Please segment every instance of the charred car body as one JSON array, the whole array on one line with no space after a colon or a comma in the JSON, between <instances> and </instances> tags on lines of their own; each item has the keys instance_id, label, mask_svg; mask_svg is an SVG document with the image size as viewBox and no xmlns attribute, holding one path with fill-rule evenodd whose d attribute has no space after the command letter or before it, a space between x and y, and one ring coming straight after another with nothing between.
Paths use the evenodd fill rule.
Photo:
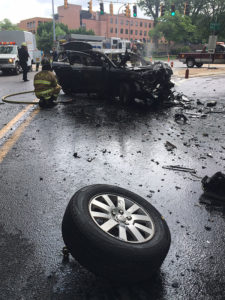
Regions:
<instances>
[{"instance_id":1,"label":"charred car body","mask_svg":"<svg viewBox=\"0 0 225 300\"><path fill-rule=\"evenodd\" d=\"M170 80L172 73L171 68L166 64L159 62L152 64L147 62L137 55L131 52L115 56L111 60L108 56L101 52L92 50L91 45L80 42L69 42L64 45L64 51L60 52L56 61L53 62L53 68L57 76L59 82L65 94L80 93L96 93L110 97L118 97L124 103L129 103L137 99L144 101L146 104L150 104L168 95L173 84Z\"/></svg>"}]
</instances>

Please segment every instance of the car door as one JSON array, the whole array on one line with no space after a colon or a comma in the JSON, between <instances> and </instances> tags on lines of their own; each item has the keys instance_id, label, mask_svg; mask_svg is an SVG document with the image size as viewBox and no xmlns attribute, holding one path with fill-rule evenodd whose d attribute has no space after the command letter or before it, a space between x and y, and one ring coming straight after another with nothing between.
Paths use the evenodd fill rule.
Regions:
<instances>
[{"instance_id":1,"label":"car door","mask_svg":"<svg viewBox=\"0 0 225 300\"><path fill-rule=\"evenodd\" d=\"M98 57L93 53L91 55L87 54L82 56L83 64L83 74L82 79L84 80L83 85L83 86L87 92L98 92L104 89L105 87L105 83L107 76L108 69L104 66L104 62Z\"/></svg>"}]
</instances>

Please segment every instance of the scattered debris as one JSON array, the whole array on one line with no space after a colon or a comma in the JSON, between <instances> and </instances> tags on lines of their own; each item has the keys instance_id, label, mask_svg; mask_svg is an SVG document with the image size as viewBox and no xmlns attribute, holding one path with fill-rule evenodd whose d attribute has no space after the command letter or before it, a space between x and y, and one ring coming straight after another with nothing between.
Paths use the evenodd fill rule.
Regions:
<instances>
[{"instance_id":1,"label":"scattered debris","mask_svg":"<svg viewBox=\"0 0 225 300\"><path fill-rule=\"evenodd\" d=\"M74 158L80 158L80 155L79 157L77 152L76 152L73 154Z\"/></svg>"},{"instance_id":2,"label":"scattered debris","mask_svg":"<svg viewBox=\"0 0 225 300\"><path fill-rule=\"evenodd\" d=\"M202 187L204 191L204 195L211 197L218 200L225 200L225 174L224 174L221 172L217 172L211 177L206 176L204 177L203 178L201 182L202 182Z\"/></svg>"},{"instance_id":3,"label":"scattered debris","mask_svg":"<svg viewBox=\"0 0 225 300\"><path fill-rule=\"evenodd\" d=\"M169 165L167 166L162 166L162 168L171 170L178 171L193 173L196 173L196 170L194 169L184 167L177 165Z\"/></svg>"},{"instance_id":4,"label":"scattered debris","mask_svg":"<svg viewBox=\"0 0 225 300\"><path fill-rule=\"evenodd\" d=\"M172 287L174 288L178 288L179 286L179 284L177 280L174 280L172 283Z\"/></svg>"},{"instance_id":5,"label":"scattered debris","mask_svg":"<svg viewBox=\"0 0 225 300\"><path fill-rule=\"evenodd\" d=\"M179 124L186 124L188 120L188 118L182 113L176 113L174 116L175 122L177 122Z\"/></svg>"},{"instance_id":6,"label":"scattered debris","mask_svg":"<svg viewBox=\"0 0 225 300\"><path fill-rule=\"evenodd\" d=\"M211 229L211 227L205 225L204 228L208 231L212 230Z\"/></svg>"},{"instance_id":7,"label":"scattered debris","mask_svg":"<svg viewBox=\"0 0 225 300\"><path fill-rule=\"evenodd\" d=\"M218 101L213 100L212 101L208 101L206 104L207 107L212 107L216 106L217 102Z\"/></svg>"},{"instance_id":8,"label":"scattered debris","mask_svg":"<svg viewBox=\"0 0 225 300\"><path fill-rule=\"evenodd\" d=\"M88 158L87 161L90 162L94 160L96 158L94 157L90 158Z\"/></svg>"},{"instance_id":9,"label":"scattered debris","mask_svg":"<svg viewBox=\"0 0 225 300\"><path fill-rule=\"evenodd\" d=\"M207 116L207 114L201 113L196 113L188 112L184 112L187 114L192 118L206 118Z\"/></svg>"},{"instance_id":10,"label":"scattered debris","mask_svg":"<svg viewBox=\"0 0 225 300\"><path fill-rule=\"evenodd\" d=\"M197 100L197 105L204 105L198 98Z\"/></svg>"},{"instance_id":11,"label":"scattered debris","mask_svg":"<svg viewBox=\"0 0 225 300\"><path fill-rule=\"evenodd\" d=\"M176 148L178 148L176 146L171 143L167 141L166 140L165 146L168 151L171 151L175 149Z\"/></svg>"}]
</instances>

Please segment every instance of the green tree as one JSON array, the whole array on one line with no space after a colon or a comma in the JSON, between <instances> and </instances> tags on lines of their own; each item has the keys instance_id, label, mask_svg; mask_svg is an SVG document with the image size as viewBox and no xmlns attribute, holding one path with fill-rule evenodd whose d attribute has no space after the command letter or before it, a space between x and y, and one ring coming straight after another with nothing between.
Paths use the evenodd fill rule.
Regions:
<instances>
[{"instance_id":1,"label":"green tree","mask_svg":"<svg viewBox=\"0 0 225 300\"><path fill-rule=\"evenodd\" d=\"M1 21L0 22L0 30L20 30L16 24L12 24L10 20L6 18Z\"/></svg>"},{"instance_id":2,"label":"green tree","mask_svg":"<svg viewBox=\"0 0 225 300\"><path fill-rule=\"evenodd\" d=\"M86 29L85 27L81 27L78 29L74 29L70 30L70 33L78 34L89 35L95 35L95 32L92 30L86 30Z\"/></svg>"},{"instance_id":3,"label":"green tree","mask_svg":"<svg viewBox=\"0 0 225 300\"><path fill-rule=\"evenodd\" d=\"M160 18L160 21L152 31L148 34L152 37L156 37L157 39L161 36L164 36L165 38L169 43L173 41L175 44L178 43L185 43L193 41L195 38L196 31L197 29L195 25L192 25L191 20L188 16L181 15L177 10L175 16L171 16L170 13L167 12L164 16Z\"/></svg>"},{"instance_id":4,"label":"green tree","mask_svg":"<svg viewBox=\"0 0 225 300\"><path fill-rule=\"evenodd\" d=\"M36 40L37 38L37 45L38 49L40 49L48 53L52 49L53 45L53 22L46 22L48 23L43 23L38 26L37 31ZM56 40L59 36L68 34L69 32L68 26L64 24L60 23L56 23L55 26Z\"/></svg>"}]
</instances>

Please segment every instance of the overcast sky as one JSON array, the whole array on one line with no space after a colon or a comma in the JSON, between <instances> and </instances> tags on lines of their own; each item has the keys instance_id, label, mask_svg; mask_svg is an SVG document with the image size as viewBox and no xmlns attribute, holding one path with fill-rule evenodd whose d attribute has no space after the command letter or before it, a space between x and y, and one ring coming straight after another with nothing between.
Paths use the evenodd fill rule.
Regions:
<instances>
[{"instance_id":1,"label":"overcast sky","mask_svg":"<svg viewBox=\"0 0 225 300\"><path fill-rule=\"evenodd\" d=\"M35 17L52 17L52 0L0 0L0 22L5 18L9 19L13 24L19 23L19 21L25 19ZM68 3L81 5L84 10L88 8L88 0L68 0ZM54 0L54 12L57 13L57 6L60 6L64 4L64 0ZM114 15L118 12L119 7L123 4L120 3L126 3L129 1L119 0L119 4L114 4ZM93 0L93 11L99 11L99 1ZM109 0L104 3L104 8L105 12L109 12ZM138 7L137 15L141 18L147 18ZM132 0L128 3L134 3L136 0ZM116 3L116 0L112 1ZM120 12L123 10L121 8Z\"/></svg>"}]
</instances>

